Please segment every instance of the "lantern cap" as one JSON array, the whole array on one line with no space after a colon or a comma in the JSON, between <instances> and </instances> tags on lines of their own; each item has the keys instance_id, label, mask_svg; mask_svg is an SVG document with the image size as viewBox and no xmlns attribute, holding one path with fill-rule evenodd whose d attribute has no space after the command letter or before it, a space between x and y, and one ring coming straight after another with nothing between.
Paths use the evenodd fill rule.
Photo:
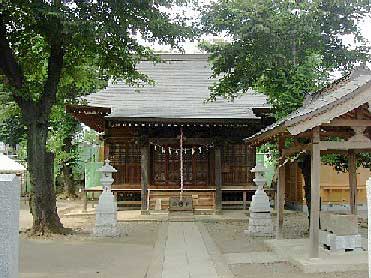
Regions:
<instances>
[{"instance_id":1,"label":"lantern cap","mask_svg":"<svg viewBox=\"0 0 371 278\"><path fill-rule=\"evenodd\" d=\"M97 170L98 172L102 172L113 173L117 172L117 171L114 167L109 164L110 162L111 161L107 159L106 158L105 163L102 167Z\"/></svg>"}]
</instances>

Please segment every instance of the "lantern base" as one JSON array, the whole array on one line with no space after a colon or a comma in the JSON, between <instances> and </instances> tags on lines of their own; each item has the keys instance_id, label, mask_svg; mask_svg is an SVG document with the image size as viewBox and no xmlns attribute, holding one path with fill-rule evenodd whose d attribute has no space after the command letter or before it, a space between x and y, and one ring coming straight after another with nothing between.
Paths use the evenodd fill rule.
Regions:
<instances>
[{"instance_id":1,"label":"lantern base","mask_svg":"<svg viewBox=\"0 0 371 278\"><path fill-rule=\"evenodd\" d=\"M252 200L249 211L250 213L248 230L244 232L252 236L273 236L273 226L271 213L271 209L270 205L269 198L262 187L259 187L252 198Z\"/></svg>"},{"instance_id":2,"label":"lantern base","mask_svg":"<svg viewBox=\"0 0 371 278\"><path fill-rule=\"evenodd\" d=\"M250 213L248 230L245 230L245 233L251 236L256 236L269 237L273 236L273 225L272 218L270 213L254 213L252 212Z\"/></svg>"},{"instance_id":3,"label":"lantern base","mask_svg":"<svg viewBox=\"0 0 371 278\"><path fill-rule=\"evenodd\" d=\"M95 236L103 237L108 236L106 237L119 236L119 231L117 227L117 204L115 201L114 196L111 191L104 191L101 195L99 199L99 203L96 209L96 223L94 231Z\"/></svg>"}]
</instances>

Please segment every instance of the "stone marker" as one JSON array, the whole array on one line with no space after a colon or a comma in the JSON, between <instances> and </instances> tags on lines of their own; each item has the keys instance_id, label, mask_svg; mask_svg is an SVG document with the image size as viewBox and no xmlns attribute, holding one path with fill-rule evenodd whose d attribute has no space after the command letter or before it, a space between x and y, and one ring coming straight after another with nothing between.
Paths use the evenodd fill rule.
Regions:
<instances>
[{"instance_id":1,"label":"stone marker","mask_svg":"<svg viewBox=\"0 0 371 278\"><path fill-rule=\"evenodd\" d=\"M20 178L15 175L25 171L24 167L2 154L0 154L0 278L18 278L19 242L19 215L20 193Z\"/></svg>"},{"instance_id":2,"label":"stone marker","mask_svg":"<svg viewBox=\"0 0 371 278\"><path fill-rule=\"evenodd\" d=\"M369 278L371 278L371 176L367 182L366 181L367 185L366 187L367 197L368 215L368 249L369 267Z\"/></svg>"},{"instance_id":3,"label":"stone marker","mask_svg":"<svg viewBox=\"0 0 371 278\"><path fill-rule=\"evenodd\" d=\"M155 211L161 211L162 209L162 200L163 199L160 198L156 199L155 204Z\"/></svg>"},{"instance_id":4,"label":"stone marker","mask_svg":"<svg viewBox=\"0 0 371 278\"><path fill-rule=\"evenodd\" d=\"M327 212L321 212L320 214L321 226L321 230L330 232L339 236L343 236L356 235L358 234L358 219L357 215L349 214L338 214Z\"/></svg>"},{"instance_id":5,"label":"stone marker","mask_svg":"<svg viewBox=\"0 0 371 278\"><path fill-rule=\"evenodd\" d=\"M177 197L170 197L169 200L169 210L170 212L177 211L179 212L182 211L192 212L193 210L193 201L192 197L188 196L183 196L183 198Z\"/></svg>"},{"instance_id":6,"label":"stone marker","mask_svg":"<svg viewBox=\"0 0 371 278\"><path fill-rule=\"evenodd\" d=\"M321 227L320 234L319 233L320 241L320 245L329 250L334 252L339 251L345 252L346 251L353 251L362 250L362 237L358 232L358 228L357 215L339 214L332 213L326 212L320 212Z\"/></svg>"},{"instance_id":7,"label":"stone marker","mask_svg":"<svg viewBox=\"0 0 371 278\"><path fill-rule=\"evenodd\" d=\"M114 181L111 174L118 171L111 166L109 160L105 160L105 165L101 168L96 171L102 172L101 182L103 187L103 191L99 198L99 202L96 209L96 223L94 231L94 235L100 237L109 237L118 236L119 232L117 226L117 203L113 194L111 191L111 186Z\"/></svg>"},{"instance_id":8,"label":"stone marker","mask_svg":"<svg viewBox=\"0 0 371 278\"><path fill-rule=\"evenodd\" d=\"M249 211L250 211L249 224L248 230L244 232L252 236L273 236L273 226L271 214L271 210L269 198L264 191L263 187L267 180L264 177L264 173L266 169L261 162L258 162L255 168L250 171L255 172L255 177L254 181L258 187L252 199Z\"/></svg>"}]
</instances>

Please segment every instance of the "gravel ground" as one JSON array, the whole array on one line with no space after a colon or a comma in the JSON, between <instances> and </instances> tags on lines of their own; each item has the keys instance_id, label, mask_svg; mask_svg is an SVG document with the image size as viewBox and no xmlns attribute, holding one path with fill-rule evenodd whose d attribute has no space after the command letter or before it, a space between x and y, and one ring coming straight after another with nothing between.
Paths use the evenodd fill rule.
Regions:
<instances>
[{"instance_id":1,"label":"gravel ground","mask_svg":"<svg viewBox=\"0 0 371 278\"><path fill-rule=\"evenodd\" d=\"M264 239L256 238L251 238L243 232L248 227L248 223L241 221L239 222L211 222L205 223L206 228L218 246L222 253L233 253L260 252L269 251L263 243ZM269 264L238 264L230 265L230 269L236 278L313 278L366 278L368 273L363 271L357 272L327 273L306 274L302 273L299 269L287 263L271 263ZM295 239L308 237L308 219L303 213L290 213L285 216L283 232L286 239ZM360 224L360 234L367 233L367 226L363 220Z\"/></svg>"},{"instance_id":2,"label":"gravel ground","mask_svg":"<svg viewBox=\"0 0 371 278\"><path fill-rule=\"evenodd\" d=\"M120 236L111 239L107 238L97 238L92 235L94 226L94 219L68 218L62 218L61 220L65 228L70 228L72 232L64 235L53 234L55 235L42 236L42 239L55 240L87 241L102 241L107 242L111 241L114 242L119 241L122 243L154 245L157 239L159 223L155 222L136 222L118 223L118 227L120 231ZM30 236L29 233L21 232L19 237L22 239L40 239L40 236Z\"/></svg>"},{"instance_id":3,"label":"gravel ground","mask_svg":"<svg viewBox=\"0 0 371 278\"><path fill-rule=\"evenodd\" d=\"M266 238L251 238L243 232L248 228L248 223L241 221L224 221L222 222L206 222L205 225L208 231L215 241L223 253L255 252L269 251L266 247L263 242ZM308 236L308 220L302 213L290 213L289 215L285 216L283 233L285 238L290 239L294 239L303 238Z\"/></svg>"}]
</instances>

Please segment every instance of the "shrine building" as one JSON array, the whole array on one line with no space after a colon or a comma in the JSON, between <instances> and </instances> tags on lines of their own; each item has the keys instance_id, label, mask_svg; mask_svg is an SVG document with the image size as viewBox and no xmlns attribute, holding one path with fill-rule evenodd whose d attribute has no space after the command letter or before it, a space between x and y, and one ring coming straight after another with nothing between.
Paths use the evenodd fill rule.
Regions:
<instances>
[{"instance_id":1,"label":"shrine building","mask_svg":"<svg viewBox=\"0 0 371 278\"><path fill-rule=\"evenodd\" d=\"M143 214L154 208L168 210L170 196L179 196L180 192L193 200L194 211L209 212L220 211L223 206L238 204L246 207L247 201L257 188L253 185L251 169L255 166L255 149L250 149L242 140L251 136L264 127L272 123L273 119L269 116L270 110L266 97L251 90L237 98L234 102L219 98L209 103L210 87L214 84L207 54L163 54L163 63L155 63L148 61L141 61L137 66L138 71L148 75L155 83L142 86L130 86L123 82L112 83L105 89L85 97L83 104L67 106L67 110L78 120L93 129L104 134L104 155L118 171L114 176L113 191L119 199L140 203Z\"/></svg>"}]
</instances>

